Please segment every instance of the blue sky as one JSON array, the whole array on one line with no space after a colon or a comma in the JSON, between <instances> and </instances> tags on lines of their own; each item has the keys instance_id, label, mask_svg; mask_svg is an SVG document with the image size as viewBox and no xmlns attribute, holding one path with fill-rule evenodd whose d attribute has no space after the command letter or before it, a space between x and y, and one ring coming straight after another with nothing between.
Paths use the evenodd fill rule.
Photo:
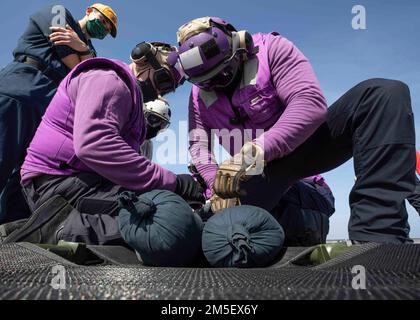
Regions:
<instances>
[{"instance_id":1,"label":"blue sky","mask_svg":"<svg viewBox=\"0 0 420 320\"><path fill-rule=\"evenodd\" d=\"M117 11L120 22L119 35L117 39L108 38L103 41L93 41L99 55L128 61L129 54L136 43L143 41L163 41L175 44L176 40L175 34L179 26L193 18L210 15L223 17L239 29L246 29L252 33L276 31L293 41L311 61L329 103L332 103L355 84L368 78L379 77L399 79L407 83L411 89L413 109L416 116L416 127L419 127L420 107L420 41L420 2L416 0L360 0L356 1L342 0L289 0L241 1L237 0L187 1L166 1L102 0ZM30 1L0 1L2 40L0 55L0 66L4 66L11 61L11 53L18 38L25 28L29 15L41 7L55 2L38 0ZM324 175L333 189L337 200L337 211L332 219L330 238L348 238L347 226L349 216L348 195L354 181L353 165L351 161L341 167ZM173 129L177 129L179 121L187 119L187 104L190 86L186 85L168 98L174 108ZM353 6L359 4L365 6L367 13L367 29L356 31L351 28L352 15L351 11ZM90 1L61 1L72 13L75 18L81 18ZM420 216L409 206L410 222L412 229L411 236L420 238ZM169 165L168 168L176 172L185 172L185 166Z\"/></svg>"}]
</instances>

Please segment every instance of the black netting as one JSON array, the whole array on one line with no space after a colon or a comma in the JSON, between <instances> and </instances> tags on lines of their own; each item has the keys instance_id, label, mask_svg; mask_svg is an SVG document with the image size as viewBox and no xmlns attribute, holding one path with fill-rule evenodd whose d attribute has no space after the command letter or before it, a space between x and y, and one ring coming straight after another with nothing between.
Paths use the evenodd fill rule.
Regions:
<instances>
[{"instance_id":1,"label":"black netting","mask_svg":"<svg viewBox=\"0 0 420 320\"><path fill-rule=\"evenodd\" d=\"M370 245L362 247L355 247L346 255L318 267L304 267L282 262L272 268L251 270L231 269L188 269L148 268L141 266L115 266L85 267L73 265L51 254L28 245L14 245L0 246L0 299L172 299L217 299L240 300L279 299L420 299L420 245L397 246L393 245ZM355 265L365 266L367 275L367 290L353 290L352 285L353 275L351 271ZM54 290L50 285L53 279L52 268L59 264L66 268L66 290ZM290 256L303 250L288 251Z\"/></svg>"}]
</instances>

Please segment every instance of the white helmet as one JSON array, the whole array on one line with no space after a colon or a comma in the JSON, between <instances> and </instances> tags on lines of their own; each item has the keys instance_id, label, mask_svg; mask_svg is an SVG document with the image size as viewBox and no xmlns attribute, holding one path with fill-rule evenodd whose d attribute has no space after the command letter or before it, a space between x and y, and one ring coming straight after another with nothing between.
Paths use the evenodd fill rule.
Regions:
<instances>
[{"instance_id":1,"label":"white helmet","mask_svg":"<svg viewBox=\"0 0 420 320\"><path fill-rule=\"evenodd\" d=\"M144 113L145 113L146 120L150 126L154 127L158 126L161 130L165 130L169 127L171 119L171 111L169 103L163 98L159 97L158 99L151 102L145 103Z\"/></svg>"}]
</instances>

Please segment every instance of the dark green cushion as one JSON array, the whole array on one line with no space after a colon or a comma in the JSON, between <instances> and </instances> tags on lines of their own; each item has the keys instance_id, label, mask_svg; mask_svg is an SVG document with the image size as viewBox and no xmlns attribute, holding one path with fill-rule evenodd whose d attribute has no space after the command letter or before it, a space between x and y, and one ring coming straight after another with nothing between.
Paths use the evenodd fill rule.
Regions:
<instances>
[{"instance_id":1,"label":"dark green cushion","mask_svg":"<svg viewBox=\"0 0 420 320\"><path fill-rule=\"evenodd\" d=\"M265 267L272 263L279 253L282 248L285 236L282 228L272 215L263 209L251 206L240 206L233 208L227 209L211 218L204 227L202 244L205 256L210 264L214 267L240 267L244 268Z\"/></svg>"},{"instance_id":2,"label":"dark green cushion","mask_svg":"<svg viewBox=\"0 0 420 320\"><path fill-rule=\"evenodd\" d=\"M201 241L203 224L199 216L194 213L189 205L179 196L171 192L158 190L138 196L133 193L128 192L121 195L120 200L122 208L119 215L119 223L122 236L131 247L136 250L145 264L149 266L164 267L184 267L192 265L200 254L201 250Z\"/></svg>"}]
</instances>

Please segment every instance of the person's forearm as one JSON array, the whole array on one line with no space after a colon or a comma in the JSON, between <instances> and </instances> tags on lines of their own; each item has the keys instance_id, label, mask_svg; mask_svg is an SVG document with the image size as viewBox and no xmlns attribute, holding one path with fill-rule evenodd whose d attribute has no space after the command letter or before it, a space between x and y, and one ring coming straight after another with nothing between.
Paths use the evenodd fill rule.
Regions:
<instances>
[{"instance_id":1,"label":"person's forearm","mask_svg":"<svg viewBox=\"0 0 420 320\"><path fill-rule=\"evenodd\" d=\"M137 192L148 192L156 189L160 189L174 191L176 187L176 176L171 172L151 162L146 158L139 155L119 137L111 132L105 132L102 129L100 134L90 133L88 139L81 137L86 131L82 129L75 132L75 139L74 143L76 154L83 163L100 175L106 178L116 184Z\"/></svg>"},{"instance_id":2,"label":"person's forearm","mask_svg":"<svg viewBox=\"0 0 420 320\"><path fill-rule=\"evenodd\" d=\"M89 59L94 58L96 57L95 53L86 45L86 50L79 52L78 53L81 61L84 61Z\"/></svg>"},{"instance_id":3,"label":"person's forearm","mask_svg":"<svg viewBox=\"0 0 420 320\"><path fill-rule=\"evenodd\" d=\"M265 160L268 162L287 156L302 144L325 122L327 114L327 109L317 105L311 98L305 97L298 97L288 105L285 111L275 125L258 139L256 140L257 144L261 146L265 152ZM312 110L311 114L307 112L308 108Z\"/></svg>"},{"instance_id":4,"label":"person's forearm","mask_svg":"<svg viewBox=\"0 0 420 320\"><path fill-rule=\"evenodd\" d=\"M78 57L80 57L80 61L82 62L84 61L95 57L93 53L92 53L88 55L82 55Z\"/></svg>"},{"instance_id":5,"label":"person's forearm","mask_svg":"<svg viewBox=\"0 0 420 320\"><path fill-rule=\"evenodd\" d=\"M72 54L64 58L62 58L62 61L64 65L65 65L71 70L81 62L80 57L76 54Z\"/></svg>"},{"instance_id":6,"label":"person's forearm","mask_svg":"<svg viewBox=\"0 0 420 320\"><path fill-rule=\"evenodd\" d=\"M189 106L189 131L190 129L189 138L190 152L193 164L194 164L198 171L205 181L209 189L206 194L209 196L213 187L214 182L218 167L216 160L212 151L213 149L212 137L210 129L204 124L198 112L191 96Z\"/></svg>"},{"instance_id":7,"label":"person's forearm","mask_svg":"<svg viewBox=\"0 0 420 320\"><path fill-rule=\"evenodd\" d=\"M95 53L91 50L90 50L89 46L85 44L85 48L81 51L76 52L79 54L80 61L84 61L90 59L95 58Z\"/></svg>"}]
</instances>

